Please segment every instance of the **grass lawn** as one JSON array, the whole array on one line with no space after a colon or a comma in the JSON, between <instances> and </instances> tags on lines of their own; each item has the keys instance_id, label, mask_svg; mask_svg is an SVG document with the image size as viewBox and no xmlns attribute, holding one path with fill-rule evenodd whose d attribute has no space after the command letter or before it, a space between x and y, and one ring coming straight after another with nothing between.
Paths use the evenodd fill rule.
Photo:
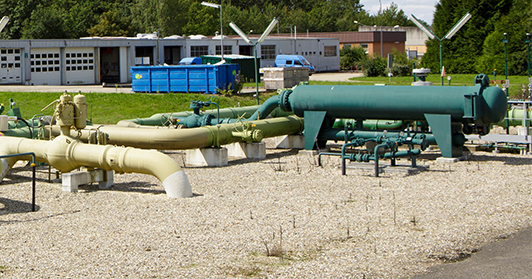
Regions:
<instances>
[{"instance_id":1,"label":"grass lawn","mask_svg":"<svg viewBox=\"0 0 532 279\"><path fill-rule=\"evenodd\" d=\"M207 94L185 94L181 93L151 94L140 93L136 94L124 93L84 93L87 99L89 106L89 117L91 114L91 106L93 123L102 124L116 124L119 120L148 117L157 113L164 113L184 111L191 111L190 107L190 101L198 100L201 101L210 101L213 95ZM56 105L51 106L41 113L41 109L60 97L62 93L26 92L0 92L0 102L4 102L5 110L4 115L9 109L9 101L12 97L16 103L16 107L20 108L22 117L26 119L30 119L35 115L41 114L52 115ZM217 95L211 100L219 104L220 107L247 106L256 105L256 98L251 94L235 96L228 96ZM277 93L273 92L259 95L261 104L268 98ZM215 109L216 107L212 105L205 109Z\"/></svg>"},{"instance_id":2,"label":"grass lawn","mask_svg":"<svg viewBox=\"0 0 532 279\"><path fill-rule=\"evenodd\" d=\"M133 94L125 93L85 93L89 107L89 115L92 107L92 118L94 123L103 124L114 124L121 120L127 119L148 117L154 114L184 111L189 111L190 101L196 100L203 101L209 101L214 96L209 94L198 94L168 93L164 94L142 93ZM9 101L12 97L16 103L16 107L20 108L23 118L30 119L35 115L43 114L52 116L55 105L42 112L41 109L60 97L62 93L10 92L0 92L0 103L4 103L6 112L9 108ZM354 82L334 82L310 81L310 85L367 85L382 84L410 86L413 81L413 77L392 77L390 82L388 77L353 78ZM256 105L256 100L252 93L232 96L216 95L212 101L218 103L220 108L229 107ZM522 84L528 84L528 76L509 76L510 86L509 93L511 98L517 99L522 97ZM451 86L472 86L476 75L472 74L452 74ZM433 82L435 86L440 86L440 77L436 74L428 76L427 81ZM277 94L276 92L260 94L260 104L270 97ZM245 83L245 87L255 87L255 83ZM263 88L263 82L258 85ZM206 109L216 109L212 106ZM448 86L446 78L444 84Z\"/></svg>"},{"instance_id":3,"label":"grass lawn","mask_svg":"<svg viewBox=\"0 0 532 279\"><path fill-rule=\"evenodd\" d=\"M407 77L392 77L391 80L387 77L369 77L351 78L358 85L372 85L377 84L400 85L410 86L413 81L412 75ZM510 85L509 90L509 98L516 99L522 98L522 85L528 86L528 76L509 76ZM447 76L451 76L450 86L470 86L474 85L474 79L477 74L454 74ZM426 80L434 83L433 86L441 86L441 80L439 75L435 74L431 75L429 74ZM444 86L449 86L449 81L444 76ZM498 74L497 79L499 81L505 77ZM489 76L490 80L493 80L493 75Z\"/></svg>"}]
</instances>

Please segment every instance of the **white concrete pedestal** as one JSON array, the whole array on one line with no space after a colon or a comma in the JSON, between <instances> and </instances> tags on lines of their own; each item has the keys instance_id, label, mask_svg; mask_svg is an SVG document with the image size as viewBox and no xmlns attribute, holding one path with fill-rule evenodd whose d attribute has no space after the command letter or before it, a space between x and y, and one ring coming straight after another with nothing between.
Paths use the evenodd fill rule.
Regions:
<instances>
[{"instance_id":1,"label":"white concrete pedestal","mask_svg":"<svg viewBox=\"0 0 532 279\"><path fill-rule=\"evenodd\" d=\"M282 136L279 136L274 138L276 148L283 149L304 149L305 147L305 143L304 136L302 135L286 135Z\"/></svg>"},{"instance_id":2,"label":"white concrete pedestal","mask_svg":"<svg viewBox=\"0 0 532 279\"><path fill-rule=\"evenodd\" d=\"M206 166L215 167L224 166L228 165L228 152L227 148L224 147L220 148L210 148L190 149L186 150L186 164L192 166Z\"/></svg>"},{"instance_id":3,"label":"white concrete pedestal","mask_svg":"<svg viewBox=\"0 0 532 279\"><path fill-rule=\"evenodd\" d=\"M62 175L62 190L66 192L78 192L78 186L80 185L92 183L97 182L99 183L99 189L106 189L114 184L114 171L106 171L102 169L91 170L78 172L64 173Z\"/></svg>"},{"instance_id":4,"label":"white concrete pedestal","mask_svg":"<svg viewBox=\"0 0 532 279\"><path fill-rule=\"evenodd\" d=\"M228 156L234 157L254 159L266 159L266 144L263 142L257 143L235 142L224 146L228 149Z\"/></svg>"}]
</instances>

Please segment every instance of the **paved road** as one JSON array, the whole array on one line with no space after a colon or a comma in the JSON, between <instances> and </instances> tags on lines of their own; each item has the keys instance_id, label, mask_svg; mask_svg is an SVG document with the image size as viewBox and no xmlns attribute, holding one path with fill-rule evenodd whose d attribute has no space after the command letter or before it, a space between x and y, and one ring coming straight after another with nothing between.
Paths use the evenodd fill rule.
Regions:
<instances>
[{"instance_id":1,"label":"paved road","mask_svg":"<svg viewBox=\"0 0 532 279\"><path fill-rule=\"evenodd\" d=\"M2 85L0 88L0 92L62 92L66 91L70 92L95 93L133 93L131 86L124 85L117 86L87 85L68 85L64 86L56 85L35 85L31 86L21 85ZM350 78L363 76L363 73L316 73L309 77L310 80L329 81L344 81L348 82ZM251 88L247 88L244 91L251 93L257 89ZM261 89L262 92L264 89Z\"/></svg>"},{"instance_id":2,"label":"paved road","mask_svg":"<svg viewBox=\"0 0 532 279\"><path fill-rule=\"evenodd\" d=\"M18 85L7 85L3 86L0 86L0 91L5 92L62 92L66 91L71 92L77 92L81 91L83 93L133 93L131 87L104 87L101 85L70 85L66 86L46 85L36 85L32 86Z\"/></svg>"},{"instance_id":3,"label":"paved road","mask_svg":"<svg viewBox=\"0 0 532 279\"><path fill-rule=\"evenodd\" d=\"M528 228L506 239L487 245L478 252L472 255L470 258L460 262L449 264L445 264L433 267L429 273L413 277L413 279L428 279L451 278L455 279L464 278L476 278L491 279L498 278L513 279L532 278L532 228Z\"/></svg>"},{"instance_id":4,"label":"paved road","mask_svg":"<svg viewBox=\"0 0 532 279\"><path fill-rule=\"evenodd\" d=\"M316 73L310 76L308 80L319 81L337 81L350 82L349 78L358 77L362 77L364 73L353 73L350 72L346 73Z\"/></svg>"}]
</instances>

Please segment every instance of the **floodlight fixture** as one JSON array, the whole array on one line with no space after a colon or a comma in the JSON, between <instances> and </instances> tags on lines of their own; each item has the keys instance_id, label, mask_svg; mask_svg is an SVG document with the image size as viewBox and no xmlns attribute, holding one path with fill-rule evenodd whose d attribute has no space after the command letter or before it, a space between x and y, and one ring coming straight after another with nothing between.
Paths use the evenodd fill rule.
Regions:
<instances>
[{"instance_id":1,"label":"floodlight fixture","mask_svg":"<svg viewBox=\"0 0 532 279\"><path fill-rule=\"evenodd\" d=\"M2 31L7 24L9 20L9 17L8 16L4 16L0 21L0 32Z\"/></svg>"},{"instance_id":2,"label":"floodlight fixture","mask_svg":"<svg viewBox=\"0 0 532 279\"><path fill-rule=\"evenodd\" d=\"M418 19L412 14L411 15L411 19L414 23L419 28L431 39L432 39L436 38L440 43L440 70L441 72L443 68L442 55L442 41L445 39L451 39L459 30L462 26L466 24L468 20L472 17L470 13L468 12L458 21L444 37L440 39L440 38L436 36L433 32ZM441 78L441 84L443 87L443 75Z\"/></svg>"},{"instance_id":3,"label":"floodlight fixture","mask_svg":"<svg viewBox=\"0 0 532 279\"><path fill-rule=\"evenodd\" d=\"M445 36L444 39L451 39L451 37L455 35L458 31L472 16L469 12L461 18L460 21L457 22Z\"/></svg>"},{"instance_id":4,"label":"floodlight fixture","mask_svg":"<svg viewBox=\"0 0 532 279\"><path fill-rule=\"evenodd\" d=\"M221 6L221 5L213 3L206 2L202 2L201 5L202 5L215 8L220 8Z\"/></svg>"},{"instance_id":5,"label":"floodlight fixture","mask_svg":"<svg viewBox=\"0 0 532 279\"><path fill-rule=\"evenodd\" d=\"M229 25L245 42L249 44L253 44L253 43L250 39L237 25L232 22L230 22Z\"/></svg>"},{"instance_id":6,"label":"floodlight fixture","mask_svg":"<svg viewBox=\"0 0 532 279\"><path fill-rule=\"evenodd\" d=\"M222 8L221 4L218 4L206 2L202 2L201 5L210 7L220 9L220 30L221 38L220 36L221 46L221 60L224 60L224 56L223 35L223 25Z\"/></svg>"},{"instance_id":7,"label":"floodlight fixture","mask_svg":"<svg viewBox=\"0 0 532 279\"><path fill-rule=\"evenodd\" d=\"M430 39L437 38L439 39L435 34L420 21L412 14L411 15L411 19L417 27L421 29Z\"/></svg>"},{"instance_id":8,"label":"floodlight fixture","mask_svg":"<svg viewBox=\"0 0 532 279\"><path fill-rule=\"evenodd\" d=\"M254 51L254 65L256 88L256 95L257 105L259 105L259 97L258 78L259 78L257 66L257 44L262 43L271 32L275 26L278 22L278 18L274 18L267 28L263 33L259 39L254 43L251 40L237 25L232 22L228 25L247 43L253 45Z\"/></svg>"},{"instance_id":9,"label":"floodlight fixture","mask_svg":"<svg viewBox=\"0 0 532 279\"><path fill-rule=\"evenodd\" d=\"M278 19L276 18L274 18L267 28L263 33L259 39L258 38L258 43L262 43L266 38L272 31L276 24L278 23Z\"/></svg>"}]
</instances>

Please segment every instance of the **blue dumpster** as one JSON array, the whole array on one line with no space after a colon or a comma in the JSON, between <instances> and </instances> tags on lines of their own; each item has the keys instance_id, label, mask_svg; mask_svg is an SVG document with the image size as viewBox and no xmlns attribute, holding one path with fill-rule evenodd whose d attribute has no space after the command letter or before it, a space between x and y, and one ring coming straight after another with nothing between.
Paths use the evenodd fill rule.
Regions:
<instances>
[{"instance_id":1,"label":"blue dumpster","mask_svg":"<svg viewBox=\"0 0 532 279\"><path fill-rule=\"evenodd\" d=\"M174 92L215 93L219 90L233 90L235 87L235 82L240 70L239 65L235 64L224 64L220 65L186 65L164 66L137 66L131 67L132 79L132 91L137 92L148 92L152 93L163 92Z\"/></svg>"}]
</instances>

